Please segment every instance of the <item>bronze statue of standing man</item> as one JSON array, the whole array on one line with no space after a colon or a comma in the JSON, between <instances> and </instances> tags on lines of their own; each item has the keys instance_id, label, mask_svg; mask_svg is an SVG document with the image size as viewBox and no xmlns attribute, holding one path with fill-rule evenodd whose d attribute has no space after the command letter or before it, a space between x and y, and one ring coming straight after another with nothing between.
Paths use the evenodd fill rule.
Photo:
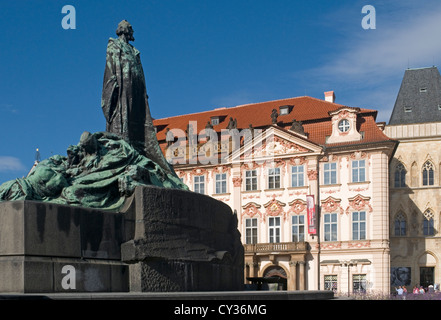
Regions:
<instances>
[{"instance_id":1,"label":"bronze statue of standing man","mask_svg":"<svg viewBox=\"0 0 441 320\"><path fill-rule=\"evenodd\" d=\"M128 42L134 40L132 27L128 21L124 20L120 22L116 31L118 38L114 39L110 38L108 43L102 95L102 108L106 121L106 131L114 133L127 141L133 146L142 154L146 156L158 164L167 171L173 171L165 159L158 143L153 125L148 103L148 96L146 90L145 79L140 57L140 52Z\"/></svg>"}]
</instances>

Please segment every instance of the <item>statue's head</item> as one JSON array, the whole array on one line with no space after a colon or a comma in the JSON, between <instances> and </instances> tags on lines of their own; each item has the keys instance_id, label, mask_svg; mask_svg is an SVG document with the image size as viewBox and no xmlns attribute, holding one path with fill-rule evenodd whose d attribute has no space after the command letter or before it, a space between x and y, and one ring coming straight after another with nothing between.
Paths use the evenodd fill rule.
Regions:
<instances>
[{"instance_id":1,"label":"statue's head","mask_svg":"<svg viewBox=\"0 0 441 320\"><path fill-rule=\"evenodd\" d=\"M125 38L129 41L133 41L135 40L133 36L134 31L133 30L131 24L126 20L122 20L118 25L116 32L116 33L118 37L125 36Z\"/></svg>"}]
</instances>

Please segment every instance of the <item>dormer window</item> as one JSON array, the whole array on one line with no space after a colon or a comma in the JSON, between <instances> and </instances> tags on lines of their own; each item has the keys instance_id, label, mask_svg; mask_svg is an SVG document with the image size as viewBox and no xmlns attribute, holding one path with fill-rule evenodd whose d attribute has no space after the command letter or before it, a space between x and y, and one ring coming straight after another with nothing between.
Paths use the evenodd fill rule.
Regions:
<instances>
[{"instance_id":1,"label":"dormer window","mask_svg":"<svg viewBox=\"0 0 441 320\"><path fill-rule=\"evenodd\" d=\"M286 105L284 106L280 106L279 109L279 115L285 115L289 114L293 107L294 106Z\"/></svg>"},{"instance_id":2,"label":"dormer window","mask_svg":"<svg viewBox=\"0 0 441 320\"><path fill-rule=\"evenodd\" d=\"M289 113L288 110L289 112L288 108L280 108L280 115L285 115Z\"/></svg>"},{"instance_id":3,"label":"dormer window","mask_svg":"<svg viewBox=\"0 0 441 320\"><path fill-rule=\"evenodd\" d=\"M427 88L426 87L422 87L421 89L420 87L420 93L424 93L427 92Z\"/></svg>"},{"instance_id":4,"label":"dormer window","mask_svg":"<svg viewBox=\"0 0 441 320\"><path fill-rule=\"evenodd\" d=\"M349 121L346 119L341 120L338 124L338 128L340 131L341 132L345 132L349 131L350 125Z\"/></svg>"},{"instance_id":5,"label":"dormer window","mask_svg":"<svg viewBox=\"0 0 441 320\"><path fill-rule=\"evenodd\" d=\"M404 109L404 111L408 113L408 112L412 112L412 107L410 106L405 106Z\"/></svg>"},{"instance_id":6,"label":"dormer window","mask_svg":"<svg viewBox=\"0 0 441 320\"><path fill-rule=\"evenodd\" d=\"M331 117L332 133L326 141L326 144L340 143L345 142L359 141L363 138L361 134L357 129L357 120L360 109L358 108L342 107L328 113Z\"/></svg>"},{"instance_id":7,"label":"dormer window","mask_svg":"<svg viewBox=\"0 0 441 320\"><path fill-rule=\"evenodd\" d=\"M211 117L211 125L217 125L221 122L220 121L219 117Z\"/></svg>"}]
</instances>

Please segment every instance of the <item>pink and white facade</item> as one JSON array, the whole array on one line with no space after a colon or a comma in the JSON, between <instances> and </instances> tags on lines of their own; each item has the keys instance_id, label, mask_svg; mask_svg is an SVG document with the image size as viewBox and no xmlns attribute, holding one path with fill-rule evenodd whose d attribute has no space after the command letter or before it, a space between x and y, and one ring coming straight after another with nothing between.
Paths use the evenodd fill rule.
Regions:
<instances>
[{"instance_id":1,"label":"pink and white facade","mask_svg":"<svg viewBox=\"0 0 441 320\"><path fill-rule=\"evenodd\" d=\"M289 290L304 290L331 289L338 292L373 291L389 292L390 277L389 216L389 162L398 144L384 135L381 128L375 123L376 111L343 106L332 102L306 97L300 97L155 120L159 140L168 159L172 162L178 175L193 191L204 193L226 203L237 212L238 224L245 250L245 277L250 284L263 282ZM189 122L198 123L201 137L192 145L188 139L166 141L165 133L176 128L185 133ZM204 136L207 122L218 135L207 140ZM213 151L223 152L221 157L213 157ZM230 139L227 133L239 135L238 139ZM198 157L199 161L189 161L192 154ZM204 161L211 156L212 162ZM308 205L308 201L313 201L314 205Z\"/></svg>"}]
</instances>

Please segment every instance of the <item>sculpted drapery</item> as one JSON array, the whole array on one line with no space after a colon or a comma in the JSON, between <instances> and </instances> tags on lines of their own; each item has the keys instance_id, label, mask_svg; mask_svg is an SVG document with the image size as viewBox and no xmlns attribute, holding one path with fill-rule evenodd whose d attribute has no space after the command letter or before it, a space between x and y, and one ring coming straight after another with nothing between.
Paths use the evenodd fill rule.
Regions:
<instances>
[{"instance_id":1,"label":"sculpted drapery","mask_svg":"<svg viewBox=\"0 0 441 320\"><path fill-rule=\"evenodd\" d=\"M149 107L144 73L141 62L139 51L128 42L134 40L132 27L127 21L123 20L118 26L117 32L118 38L114 39L110 38L108 42L106 57L106 63L103 83L102 98L102 108L106 121L106 131L116 134L134 146L138 151L157 163L165 170L174 173L165 159L157 141L155 129L154 129Z\"/></svg>"},{"instance_id":2,"label":"sculpted drapery","mask_svg":"<svg viewBox=\"0 0 441 320\"><path fill-rule=\"evenodd\" d=\"M109 210L119 210L126 198L132 194L137 185L153 185L166 188L188 189L178 177L163 155L157 140L149 108L144 75L138 50L127 42L134 40L132 27L124 20L119 25L117 31L118 38L108 40L106 63L102 96L102 108L106 121L106 132L91 133L84 132L78 145L69 146L66 157L57 155L38 163L26 177L3 183L0 187L0 201L32 200Z\"/></svg>"}]
</instances>

